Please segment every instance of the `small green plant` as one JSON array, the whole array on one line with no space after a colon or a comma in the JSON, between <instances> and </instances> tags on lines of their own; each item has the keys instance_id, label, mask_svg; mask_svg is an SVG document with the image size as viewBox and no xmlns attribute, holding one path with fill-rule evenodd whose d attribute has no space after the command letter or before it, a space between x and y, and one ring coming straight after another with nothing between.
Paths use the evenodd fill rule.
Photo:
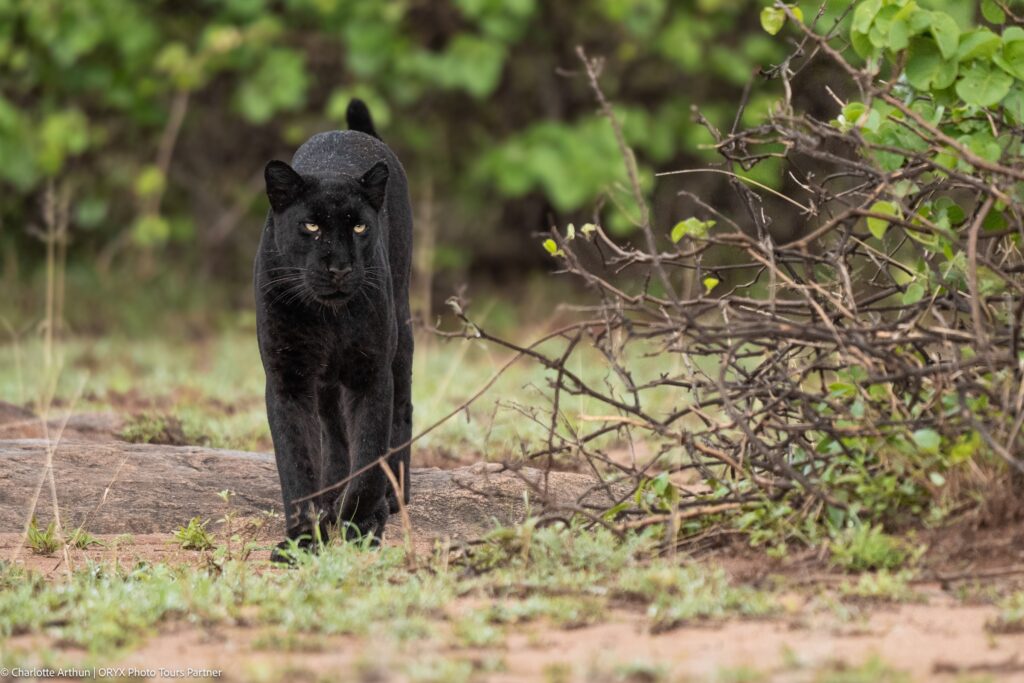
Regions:
<instances>
[{"instance_id":1,"label":"small green plant","mask_svg":"<svg viewBox=\"0 0 1024 683\"><path fill-rule=\"evenodd\" d=\"M584 595L564 596L554 596L534 595L522 601L497 603L489 608L486 620L491 623L514 624L546 618L559 627L567 629L578 628L596 623L606 616L607 610L606 601L593 596Z\"/></svg>"},{"instance_id":2,"label":"small green plant","mask_svg":"<svg viewBox=\"0 0 1024 683\"><path fill-rule=\"evenodd\" d=\"M199 551L212 549L214 546L214 536L205 529L210 520L203 521L200 517L193 517L186 526L182 526L172 533L174 538L182 549Z\"/></svg>"},{"instance_id":3,"label":"small green plant","mask_svg":"<svg viewBox=\"0 0 1024 683\"><path fill-rule=\"evenodd\" d=\"M814 679L815 683L910 683L911 679L907 673L894 669L876 656L859 665L851 666L843 662L837 662L818 671Z\"/></svg>"},{"instance_id":4,"label":"small green plant","mask_svg":"<svg viewBox=\"0 0 1024 683\"><path fill-rule=\"evenodd\" d=\"M415 683L467 683L472 679L473 671L473 666L471 662L460 659L450 659L439 657L433 657L411 663L405 668L409 680Z\"/></svg>"},{"instance_id":5,"label":"small green plant","mask_svg":"<svg viewBox=\"0 0 1024 683\"><path fill-rule=\"evenodd\" d=\"M715 679L717 683L759 683L769 680L769 675L764 672L757 669L745 666L720 668Z\"/></svg>"},{"instance_id":6,"label":"small green plant","mask_svg":"<svg viewBox=\"0 0 1024 683\"><path fill-rule=\"evenodd\" d=\"M53 520L42 530L38 525L37 520L33 517L30 522L27 533L27 541L29 546L36 554L45 555L52 555L60 546L56 531L56 525Z\"/></svg>"},{"instance_id":7,"label":"small green plant","mask_svg":"<svg viewBox=\"0 0 1024 683\"><path fill-rule=\"evenodd\" d=\"M911 548L906 542L884 532L880 525L857 525L837 535L830 546L833 564L851 571L870 571L883 569L894 570L900 568L920 554L921 550Z\"/></svg>"},{"instance_id":8,"label":"small green plant","mask_svg":"<svg viewBox=\"0 0 1024 683\"><path fill-rule=\"evenodd\" d=\"M493 647L503 644L506 635L503 630L481 612L475 612L458 620L453 625L453 634L460 646L472 648Z\"/></svg>"},{"instance_id":9,"label":"small green plant","mask_svg":"<svg viewBox=\"0 0 1024 683\"><path fill-rule=\"evenodd\" d=\"M998 603L999 611L996 617L989 621L985 626L989 631L995 633L1019 633L1024 632L1024 591L1018 591L1009 595Z\"/></svg>"},{"instance_id":10,"label":"small green plant","mask_svg":"<svg viewBox=\"0 0 1024 683\"><path fill-rule=\"evenodd\" d=\"M325 651L327 647L326 641L322 636L290 632L286 629L271 629L258 636L253 642L253 647L258 650L312 653Z\"/></svg>"},{"instance_id":11,"label":"small green plant","mask_svg":"<svg viewBox=\"0 0 1024 683\"><path fill-rule=\"evenodd\" d=\"M82 550L86 549L94 545L102 546L104 543L91 534L86 531L81 527L77 527L73 532L69 540L69 545Z\"/></svg>"},{"instance_id":12,"label":"small green plant","mask_svg":"<svg viewBox=\"0 0 1024 683\"><path fill-rule=\"evenodd\" d=\"M892 572L887 569L882 569L874 573L864 573L860 575L855 583L845 582L839 586L839 591L842 596L884 602L911 602L921 600L922 596L914 591L909 583L913 576L913 572L906 570Z\"/></svg>"},{"instance_id":13,"label":"small green plant","mask_svg":"<svg viewBox=\"0 0 1024 683\"><path fill-rule=\"evenodd\" d=\"M150 412L133 416L124 426L118 434L121 439L132 443L182 445L191 441L186 436L181 422L177 417Z\"/></svg>"},{"instance_id":14,"label":"small green plant","mask_svg":"<svg viewBox=\"0 0 1024 683\"><path fill-rule=\"evenodd\" d=\"M572 677L572 670L571 666L564 662L553 662L546 665L543 670L544 683L569 683Z\"/></svg>"}]
</instances>

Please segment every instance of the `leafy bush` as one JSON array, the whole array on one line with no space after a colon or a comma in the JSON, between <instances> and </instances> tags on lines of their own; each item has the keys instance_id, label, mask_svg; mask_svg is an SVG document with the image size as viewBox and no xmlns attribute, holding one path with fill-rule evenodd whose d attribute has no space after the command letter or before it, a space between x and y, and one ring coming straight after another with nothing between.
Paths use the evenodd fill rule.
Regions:
<instances>
[{"instance_id":1,"label":"leafy bush","mask_svg":"<svg viewBox=\"0 0 1024 683\"><path fill-rule=\"evenodd\" d=\"M636 488L636 506L621 504L612 511L625 529L644 525L643 515L685 535L705 538L707 527L723 521L746 532L755 543L820 542L833 537L837 562L856 569L899 567L913 554L887 534L978 505L1017 513L1011 472L1024 472L1016 395L1020 380L1024 219L1022 122L1017 110L1023 87L1024 33L987 3L984 16L997 30L911 0L867 0L856 5L847 24L776 2L761 18L768 31L794 37L800 47L763 74L783 87L764 120L743 128L746 99L728 130L697 114L716 143L720 166L683 172L720 174L730 178L741 211L719 206L689 188L679 191L695 211L664 231L655 221L620 116L600 90L601 62L579 54L618 145L634 203L637 241L627 243L602 223L553 231L543 246L557 264L601 295L580 322L561 329L565 345L551 353L523 350L551 371L550 435L533 457L571 452ZM606 362L607 379L596 383L575 372L582 347L598 348ZM621 443L646 442L649 459L625 467L607 451L612 435ZM766 162L779 164L791 181L779 191L746 174ZM571 416L562 396L584 396L605 406L597 415ZM833 102L826 118L801 108L796 94L823 93ZM494 337L460 312L468 335L520 348ZM634 360L647 355L664 359L660 373L645 372ZM699 478L700 485L680 489L669 483L671 477ZM825 82L811 76L828 67L846 78ZM780 220L799 223L793 230L778 230Z\"/></svg>"}]
</instances>

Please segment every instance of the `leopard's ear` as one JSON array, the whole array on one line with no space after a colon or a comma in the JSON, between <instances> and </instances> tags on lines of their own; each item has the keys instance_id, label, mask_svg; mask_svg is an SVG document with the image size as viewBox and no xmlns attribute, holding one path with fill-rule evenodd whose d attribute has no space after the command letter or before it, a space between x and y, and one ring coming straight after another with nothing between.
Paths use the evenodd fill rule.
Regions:
<instances>
[{"instance_id":1,"label":"leopard's ear","mask_svg":"<svg viewBox=\"0 0 1024 683\"><path fill-rule=\"evenodd\" d=\"M267 195L274 211L279 213L295 202L301 194L304 188L304 182L301 176L286 163L278 160L272 160L266 165L264 173L265 178Z\"/></svg>"},{"instance_id":2,"label":"leopard's ear","mask_svg":"<svg viewBox=\"0 0 1024 683\"><path fill-rule=\"evenodd\" d=\"M359 182L374 209L379 211L384 201L386 186L389 175L389 169L387 163L381 159L360 178Z\"/></svg>"}]
</instances>

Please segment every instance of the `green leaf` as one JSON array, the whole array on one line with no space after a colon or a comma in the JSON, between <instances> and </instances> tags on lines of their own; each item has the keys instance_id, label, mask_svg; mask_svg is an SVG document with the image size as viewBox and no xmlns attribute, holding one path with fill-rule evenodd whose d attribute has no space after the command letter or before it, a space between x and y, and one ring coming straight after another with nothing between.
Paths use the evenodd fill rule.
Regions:
<instances>
[{"instance_id":1,"label":"green leaf","mask_svg":"<svg viewBox=\"0 0 1024 683\"><path fill-rule=\"evenodd\" d=\"M900 19L895 19L890 26L888 40L888 47L895 52L903 50L907 48L909 44L910 32L908 23L904 20Z\"/></svg>"},{"instance_id":2,"label":"green leaf","mask_svg":"<svg viewBox=\"0 0 1024 683\"><path fill-rule=\"evenodd\" d=\"M1024 41L1024 28L1017 26L1012 26L1005 29L1002 34L1002 39L1005 45L1010 43Z\"/></svg>"},{"instance_id":3,"label":"green leaf","mask_svg":"<svg viewBox=\"0 0 1024 683\"><path fill-rule=\"evenodd\" d=\"M956 58L958 62L964 62L973 59L988 59L999 50L1002 44L1001 37L987 29L983 28L964 35L958 48Z\"/></svg>"},{"instance_id":4,"label":"green leaf","mask_svg":"<svg viewBox=\"0 0 1024 683\"><path fill-rule=\"evenodd\" d=\"M858 5L855 11L851 28L855 32L866 34L869 30L872 23L876 15L882 7L882 0L866 0Z\"/></svg>"},{"instance_id":5,"label":"green leaf","mask_svg":"<svg viewBox=\"0 0 1024 683\"><path fill-rule=\"evenodd\" d=\"M133 186L135 193L141 197L151 197L159 194L164 191L166 183L165 175L156 165L151 165L146 167L136 175Z\"/></svg>"},{"instance_id":6,"label":"green leaf","mask_svg":"<svg viewBox=\"0 0 1024 683\"><path fill-rule=\"evenodd\" d=\"M982 61L975 61L962 71L956 85L956 92L966 103L984 107L993 106L1002 100L1008 93L1013 83L1013 77L1002 70L994 69L988 64Z\"/></svg>"},{"instance_id":7,"label":"green leaf","mask_svg":"<svg viewBox=\"0 0 1024 683\"><path fill-rule=\"evenodd\" d=\"M875 54L876 50L865 33L851 32L850 37L852 46L857 55L863 58L866 58Z\"/></svg>"},{"instance_id":8,"label":"green leaf","mask_svg":"<svg viewBox=\"0 0 1024 683\"><path fill-rule=\"evenodd\" d=\"M305 65L305 54L282 48L278 48L265 53L263 60L255 72L241 83L236 93L236 105L247 120L253 123L260 124L267 123L278 111L299 109L305 102L306 92L309 82L309 78Z\"/></svg>"},{"instance_id":9,"label":"green leaf","mask_svg":"<svg viewBox=\"0 0 1024 683\"><path fill-rule=\"evenodd\" d=\"M1006 114L1012 123L1019 126L1024 120L1024 92L1019 87L1015 87L1003 101L1002 105Z\"/></svg>"},{"instance_id":10,"label":"green leaf","mask_svg":"<svg viewBox=\"0 0 1024 683\"><path fill-rule=\"evenodd\" d=\"M993 61L1005 71L1019 79L1024 80L1024 41L1011 39L1008 42L1006 34L1010 33L1009 28L1004 34L1002 52L993 56Z\"/></svg>"},{"instance_id":11,"label":"green leaf","mask_svg":"<svg viewBox=\"0 0 1024 683\"><path fill-rule=\"evenodd\" d=\"M705 294L710 294L713 289L721 282L717 277L713 276L707 276L702 280L705 290Z\"/></svg>"},{"instance_id":12,"label":"green leaf","mask_svg":"<svg viewBox=\"0 0 1024 683\"><path fill-rule=\"evenodd\" d=\"M931 31L938 45L939 50L945 59L950 59L955 56L958 48L960 37L960 28L954 19L949 15L943 12L933 12L932 16Z\"/></svg>"},{"instance_id":13,"label":"green leaf","mask_svg":"<svg viewBox=\"0 0 1024 683\"><path fill-rule=\"evenodd\" d=\"M692 217L676 224L671 231L671 238L674 243L678 243L683 237L690 236L688 237L702 238L706 237L709 229L715 225L715 220L702 221L696 218Z\"/></svg>"},{"instance_id":14,"label":"green leaf","mask_svg":"<svg viewBox=\"0 0 1024 683\"><path fill-rule=\"evenodd\" d=\"M927 452L933 453L937 452L941 444L941 436L935 430L928 428L916 430L912 436L915 445L920 449Z\"/></svg>"},{"instance_id":15,"label":"green leaf","mask_svg":"<svg viewBox=\"0 0 1024 683\"><path fill-rule=\"evenodd\" d=\"M170 238L170 224L166 219L161 216L153 214L149 214L139 218L132 227L132 238L137 245L144 246L153 246L165 243Z\"/></svg>"},{"instance_id":16,"label":"green leaf","mask_svg":"<svg viewBox=\"0 0 1024 683\"><path fill-rule=\"evenodd\" d=\"M557 256L563 254L554 239L548 238L542 243L544 248L549 254L553 256Z\"/></svg>"},{"instance_id":17,"label":"green leaf","mask_svg":"<svg viewBox=\"0 0 1024 683\"><path fill-rule=\"evenodd\" d=\"M776 35L782 28L785 22L786 18L785 12L781 8L771 7L765 7L760 14L760 20L762 28L771 35Z\"/></svg>"},{"instance_id":18,"label":"green leaf","mask_svg":"<svg viewBox=\"0 0 1024 683\"><path fill-rule=\"evenodd\" d=\"M925 287L915 281L908 286L902 297L902 305L911 305L920 301L925 295Z\"/></svg>"},{"instance_id":19,"label":"green leaf","mask_svg":"<svg viewBox=\"0 0 1024 683\"><path fill-rule=\"evenodd\" d=\"M890 224L890 222L880 218L872 217L867 217L867 226L872 235L881 240L884 236ZM877 201L869 209L870 213L882 214L894 217L900 217L899 208L891 202L887 201Z\"/></svg>"},{"instance_id":20,"label":"green leaf","mask_svg":"<svg viewBox=\"0 0 1024 683\"><path fill-rule=\"evenodd\" d=\"M985 130L981 130L969 136L962 136L957 140L965 145L978 156L990 162L997 162L1002 154L1002 149L997 141L992 135L990 131Z\"/></svg>"},{"instance_id":21,"label":"green leaf","mask_svg":"<svg viewBox=\"0 0 1024 683\"><path fill-rule=\"evenodd\" d=\"M909 56L905 72L908 82L916 89L925 91L946 89L953 84L958 73L958 64L954 59L946 60L942 57L934 40L924 37L915 37L910 40Z\"/></svg>"},{"instance_id":22,"label":"green leaf","mask_svg":"<svg viewBox=\"0 0 1024 683\"><path fill-rule=\"evenodd\" d=\"M941 473L932 471L928 476L931 483L938 487L945 486L946 480Z\"/></svg>"},{"instance_id":23,"label":"green leaf","mask_svg":"<svg viewBox=\"0 0 1024 683\"><path fill-rule=\"evenodd\" d=\"M981 5L981 11L984 18L991 23L999 25L1005 23L1006 19L1005 13L994 0L982 0Z\"/></svg>"}]
</instances>

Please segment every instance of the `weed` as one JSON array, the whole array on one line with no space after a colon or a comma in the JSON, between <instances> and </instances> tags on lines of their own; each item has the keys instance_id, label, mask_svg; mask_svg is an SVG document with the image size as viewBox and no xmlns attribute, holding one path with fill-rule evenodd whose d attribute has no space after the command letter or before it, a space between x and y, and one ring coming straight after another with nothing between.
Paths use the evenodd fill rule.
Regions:
<instances>
[{"instance_id":1,"label":"weed","mask_svg":"<svg viewBox=\"0 0 1024 683\"><path fill-rule=\"evenodd\" d=\"M851 571L859 572L883 569L894 570L903 566L911 560L920 555L923 549L913 549L904 541L885 533L880 526L858 525L837 535L830 546L832 561L835 565Z\"/></svg>"},{"instance_id":2,"label":"weed","mask_svg":"<svg viewBox=\"0 0 1024 683\"><path fill-rule=\"evenodd\" d=\"M842 662L835 663L817 671L814 679L815 683L910 683L911 679L909 674L892 668L876 656L858 666L850 666Z\"/></svg>"},{"instance_id":3,"label":"weed","mask_svg":"<svg viewBox=\"0 0 1024 683\"><path fill-rule=\"evenodd\" d=\"M718 683L759 683L770 679L768 675L760 670L745 666L730 667L719 669L715 679Z\"/></svg>"},{"instance_id":4,"label":"weed","mask_svg":"<svg viewBox=\"0 0 1024 683\"><path fill-rule=\"evenodd\" d=\"M1019 633L1024 632L1024 591L1017 591L1002 599L998 604L999 611L996 617L992 619L986 624L986 628L992 633Z\"/></svg>"},{"instance_id":5,"label":"weed","mask_svg":"<svg viewBox=\"0 0 1024 683\"><path fill-rule=\"evenodd\" d=\"M909 583L913 576L913 572L908 570L893 572L886 569L882 569L875 573L863 573L857 579L856 584L845 581L839 586L839 591L842 596L886 602L909 602L920 601L924 598L912 589Z\"/></svg>"},{"instance_id":6,"label":"weed","mask_svg":"<svg viewBox=\"0 0 1024 683\"><path fill-rule=\"evenodd\" d=\"M73 532L69 540L69 545L79 549L86 549L94 545L103 546L104 543L86 531L81 527L77 527Z\"/></svg>"},{"instance_id":7,"label":"weed","mask_svg":"<svg viewBox=\"0 0 1024 683\"><path fill-rule=\"evenodd\" d=\"M968 605L990 605L997 604L1003 595L1003 591L996 585L989 583L984 583L977 580L957 584L953 593L956 599L962 603Z\"/></svg>"},{"instance_id":8,"label":"weed","mask_svg":"<svg viewBox=\"0 0 1024 683\"><path fill-rule=\"evenodd\" d=\"M182 549L203 551L214 548L214 537L205 529L210 520L203 521L200 517L193 517L186 526L180 526L172 535Z\"/></svg>"},{"instance_id":9,"label":"weed","mask_svg":"<svg viewBox=\"0 0 1024 683\"><path fill-rule=\"evenodd\" d=\"M459 659L451 659L432 657L408 664L405 671L410 681L417 683L466 683L471 680L473 673L473 666L471 662Z\"/></svg>"},{"instance_id":10,"label":"weed","mask_svg":"<svg viewBox=\"0 0 1024 683\"><path fill-rule=\"evenodd\" d=\"M477 611L459 619L453 624L453 634L460 646L472 648L494 647L503 644L505 640L505 632L488 619L485 613Z\"/></svg>"},{"instance_id":11,"label":"weed","mask_svg":"<svg viewBox=\"0 0 1024 683\"><path fill-rule=\"evenodd\" d=\"M677 566L665 563L656 563L648 566L633 568L623 572L616 582L615 589L622 596L649 601L648 616L652 619L652 631L663 631L695 619L714 619L736 614L750 616L764 616L779 610L779 605L773 596L744 586L732 586L721 569L711 570L690 566Z\"/></svg>"},{"instance_id":12,"label":"weed","mask_svg":"<svg viewBox=\"0 0 1024 683\"><path fill-rule=\"evenodd\" d=\"M567 683L571 680L572 668L566 662L554 662L545 665L542 671L545 683Z\"/></svg>"},{"instance_id":13,"label":"weed","mask_svg":"<svg viewBox=\"0 0 1024 683\"><path fill-rule=\"evenodd\" d=\"M492 623L512 624L530 621L541 618L546 618L559 627L568 629L581 627L596 623L606 615L607 610L606 599L585 595L563 596L554 596L534 595L522 601L506 601L492 605L487 611L487 620Z\"/></svg>"},{"instance_id":14,"label":"weed","mask_svg":"<svg viewBox=\"0 0 1024 683\"><path fill-rule=\"evenodd\" d=\"M60 542L57 537L55 521L51 521L44 530L38 526L37 520L33 517L30 522L27 532L27 543L34 553L42 555L52 555L60 546Z\"/></svg>"},{"instance_id":15,"label":"weed","mask_svg":"<svg viewBox=\"0 0 1024 683\"><path fill-rule=\"evenodd\" d=\"M291 632L285 629L272 629L263 633L253 641L253 648L260 650L312 653L326 651L328 642L322 637Z\"/></svg>"},{"instance_id":16,"label":"weed","mask_svg":"<svg viewBox=\"0 0 1024 683\"><path fill-rule=\"evenodd\" d=\"M177 417L149 412L133 416L122 428L118 435L122 439L132 443L182 445L197 442L187 438L180 421Z\"/></svg>"}]
</instances>

